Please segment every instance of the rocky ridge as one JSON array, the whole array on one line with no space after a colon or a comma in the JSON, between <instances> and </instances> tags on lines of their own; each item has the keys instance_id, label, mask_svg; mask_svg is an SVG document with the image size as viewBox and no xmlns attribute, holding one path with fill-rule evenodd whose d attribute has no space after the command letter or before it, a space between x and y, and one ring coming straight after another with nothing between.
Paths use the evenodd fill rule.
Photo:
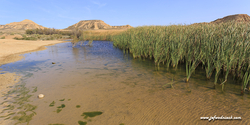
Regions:
<instances>
[{"instance_id":1,"label":"rocky ridge","mask_svg":"<svg viewBox=\"0 0 250 125\"><path fill-rule=\"evenodd\" d=\"M64 30L71 30L76 29L83 30L87 30L91 29L95 30L96 28L96 30L99 29L120 29L127 28L131 28L133 27L129 25L117 26L111 26L105 23L104 21L100 20L82 20L75 24L70 26Z\"/></svg>"}]
</instances>

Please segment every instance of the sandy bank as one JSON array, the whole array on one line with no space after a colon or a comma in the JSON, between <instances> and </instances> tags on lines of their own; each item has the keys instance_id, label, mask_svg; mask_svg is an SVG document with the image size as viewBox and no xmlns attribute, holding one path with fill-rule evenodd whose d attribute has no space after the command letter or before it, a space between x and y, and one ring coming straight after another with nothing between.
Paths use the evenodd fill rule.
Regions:
<instances>
[{"instance_id":1,"label":"sandy bank","mask_svg":"<svg viewBox=\"0 0 250 125\"><path fill-rule=\"evenodd\" d=\"M4 64L5 64L17 61L22 59L24 57L19 54L22 54L35 51L45 50L47 48L44 46L48 46L53 45L58 43L69 42L67 41L60 41L56 40L44 41L37 41L23 40L5 39L0 39L0 66ZM4 74L0 74L0 90L4 89L5 88L10 85L12 85L18 82L19 76L15 76L17 75L14 73L6 73ZM0 73L1 73L1 69L0 68Z\"/></svg>"},{"instance_id":2,"label":"sandy bank","mask_svg":"<svg viewBox=\"0 0 250 125\"><path fill-rule=\"evenodd\" d=\"M66 41L51 40L49 41L37 41L23 40L5 39L0 39L0 66L4 64L14 62L22 59L24 57L19 55L22 54L30 52L42 50L46 49L45 45L46 46L53 45L59 43L68 42Z\"/></svg>"}]
</instances>

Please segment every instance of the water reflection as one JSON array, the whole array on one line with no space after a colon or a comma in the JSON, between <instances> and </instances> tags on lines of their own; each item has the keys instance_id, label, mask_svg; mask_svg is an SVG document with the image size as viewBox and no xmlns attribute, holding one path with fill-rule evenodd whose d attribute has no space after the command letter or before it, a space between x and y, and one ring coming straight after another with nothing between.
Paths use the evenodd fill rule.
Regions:
<instances>
[{"instance_id":1,"label":"water reflection","mask_svg":"<svg viewBox=\"0 0 250 125\"><path fill-rule=\"evenodd\" d=\"M78 62L79 62L79 49L74 47L72 48L73 56L75 57L75 61Z\"/></svg>"}]
</instances>

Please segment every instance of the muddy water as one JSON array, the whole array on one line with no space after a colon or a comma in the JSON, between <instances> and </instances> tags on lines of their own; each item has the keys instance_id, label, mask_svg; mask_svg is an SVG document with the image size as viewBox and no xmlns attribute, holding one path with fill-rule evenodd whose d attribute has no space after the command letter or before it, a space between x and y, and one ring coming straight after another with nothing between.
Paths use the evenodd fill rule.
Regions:
<instances>
[{"instance_id":1,"label":"muddy water","mask_svg":"<svg viewBox=\"0 0 250 125\"><path fill-rule=\"evenodd\" d=\"M102 41L93 41L93 46L87 46L86 43L72 47L71 43L63 43L47 47L47 50L25 54L26 58L17 62L1 66L2 71L15 72L23 76L21 82L14 86L9 87L9 92L4 94L1 98L1 114L0 123L4 124L39 125L59 124L70 125L153 125L180 124L250 124L250 97L248 92L243 96L240 95L240 85L235 84L230 78L225 86L225 92L223 93L218 85L216 89L212 89L213 85L213 80L206 80L205 73L202 69L198 69L192 76L188 85L184 82L185 74L185 68L181 66L175 69L168 69L162 65L160 68L155 67L153 62L148 60L133 59L130 55L124 53L120 50L113 47L112 42ZM216 121L201 120L200 117L209 117L215 115L219 117L223 115L229 117L241 117L243 120L214 120ZM36 97L40 94L44 94L45 98L39 99ZM166 84L174 80L173 88Z\"/></svg>"}]
</instances>

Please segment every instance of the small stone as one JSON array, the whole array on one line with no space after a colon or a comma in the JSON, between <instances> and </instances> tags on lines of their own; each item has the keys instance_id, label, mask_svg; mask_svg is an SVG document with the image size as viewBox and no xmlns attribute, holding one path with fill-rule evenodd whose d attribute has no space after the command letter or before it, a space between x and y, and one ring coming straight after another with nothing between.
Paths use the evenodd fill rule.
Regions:
<instances>
[{"instance_id":1,"label":"small stone","mask_svg":"<svg viewBox=\"0 0 250 125\"><path fill-rule=\"evenodd\" d=\"M43 94L39 94L38 97L40 99L44 98L44 95Z\"/></svg>"},{"instance_id":2,"label":"small stone","mask_svg":"<svg viewBox=\"0 0 250 125\"><path fill-rule=\"evenodd\" d=\"M54 62L52 62L52 64L57 64Z\"/></svg>"}]
</instances>

